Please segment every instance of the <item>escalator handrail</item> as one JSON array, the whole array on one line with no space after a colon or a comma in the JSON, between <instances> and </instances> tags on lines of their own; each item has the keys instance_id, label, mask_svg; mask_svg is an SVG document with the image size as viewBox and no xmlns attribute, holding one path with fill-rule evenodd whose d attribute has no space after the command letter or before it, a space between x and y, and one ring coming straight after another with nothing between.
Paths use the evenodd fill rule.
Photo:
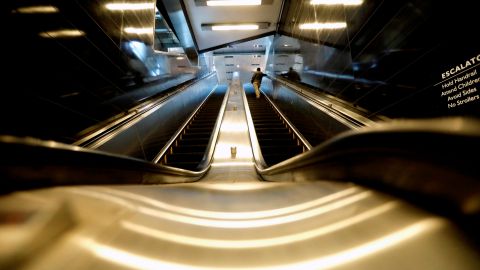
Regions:
<instances>
[{"instance_id":1,"label":"escalator handrail","mask_svg":"<svg viewBox=\"0 0 480 270\"><path fill-rule=\"evenodd\" d=\"M346 181L405 194L412 197L416 196L429 202L447 203L445 207L449 207L463 214L480 214L479 196L480 192L480 170L478 170L478 158L473 160L470 156L477 155L480 150L480 120L462 117L448 117L447 118L412 120L393 120L387 123L379 123L373 126L345 132L313 148L309 151L264 169L256 168L263 180L276 182L283 181L314 181L321 180Z\"/></svg>"},{"instance_id":2,"label":"escalator handrail","mask_svg":"<svg viewBox=\"0 0 480 270\"><path fill-rule=\"evenodd\" d=\"M168 151L179 137L182 135L185 129L189 124L198 112L207 101L209 98L215 91L218 86L218 83L210 92L205 98L190 115L179 128L172 136L169 140L154 158L152 161L154 163L159 163L162 158L166 155Z\"/></svg>"},{"instance_id":3,"label":"escalator handrail","mask_svg":"<svg viewBox=\"0 0 480 270\"><path fill-rule=\"evenodd\" d=\"M199 170L205 170L209 168L213 160L213 157L217 140L219 135L221 126L225 112L227 106L228 98L229 97L231 88L229 87L226 92L215 123L214 129L207 145L206 151L198 167Z\"/></svg>"},{"instance_id":4,"label":"escalator handrail","mask_svg":"<svg viewBox=\"0 0 480 270\"><path fill-rule=\"evenodd\" d=\"M217 74L212 72L190 82L175 88L175 87L168 93L160 97L147 100L123 113L123 114L115 116L90 128L92 130L86 135L74 142L73 145L75 145L95 149L117 135L126 128L131 126L137 122L143 119L145 115L159 108L167 100L207 78L208 78Z\"/></svg>"},{"instance_id":5,"label":"escalator handrail","mask_svg":"<svg viewBox=\"0 0 480 270\"><path fill-rule=\"evenodd\" d=\"M253 121L246 96L245 91L242 91L242 96L244 105L244 109L246 114L247 124L251 142L253 155L254 155L256 169L262 171L268 167L263 157L259 143L257 138ZM294 126L288 119L278 108L266 94L261 90L263 97L271 104L273 108L280 116L285 122L288 127L295 135L295 136L300 142L305 149L310 150L312 147L308 141Z\"/></svg>"},{"instance_id":6,"label":"escalator handrail","mask_svg":"<svg viewBox=\"0 0 480 270\"><path fill-rule=\"evenodd\" d=\"M245 91L241 91L244 107L245 114L247 122L247 126L251 144L254 160L255 167L257 167L257 172L259 168L263 169L268 167L263 157L258 140L255 129L253 121L246 96Z\"/></svg>"},{"instance_id":7,"label":"escalator handrail","mask_svg":"<svg viewBox=\"0 0 480 270\"><path fill-rule=\"evenodd\" d=\"M284 78L277 76L267 75L266 77L283 85L295 92L300 96L316 105L316 107L329 115L335 119L345 124L353 129L356 129L365 126L370 126L375 124L375 122L389 120L389 119L383 116L376 119L370 119L363 115L365 113L357 108L353 108L353 105L349 104L344 101L324 93L320 93L312 90L307 87L292 83ZM355 112L354 110L358 110L360 112ZM336 103L342 104L337 106Z\"/></svg>"},{"instance_id":8,"label":"escalator handrail","mask_svg":"<svg viewBox=\"0 0 480 270\"><path fill-rule=\"evenodd\" d=\"M0 135L0 176L2 180L0 184L0 192L4 193L17 190L55 186L74 185L123 184L158 184L194 182L201 178L205 172L194 172L181 169L168 167L134 158L52 141L47 141L30 137L17 137L9 135Z\"/></svg>"},{"instance_id":9,"label":"escalator handrail","mask_svg":"<svg viewBox=\"0 0 480 270\"><path fill-rule=\"evenodd\" d=\"M201 173L202 175L208 171L211 165L215 148L216 143L220 129L227 103L230 91L230 87L225 94L216 120L215 125L206 148L204 155L198 166L196 171L190 171L193 172ZM158 163L172 146L173 144L183 132L192 119L208 99L216 90L218 86L217 84L202 103L189 118L169 141L152 162L154 163ZM167 165L162 166L167 167L174 168ZM191 170L181 169L185 171L189 171Z\"/></svg>"},{"instance_id":10,"label":"escalator handrail","mask_svg":"<svg viewBox=\"0 0 480 270\"><path fill-rule=\"evenodd\" d=\"M285 122L290 130L294 133L296 138L299 139L303 147L304 147L308 150L309 150L313 147L312 146L308 141L293 124L281 111L275 104L268 96L264 94L264 96L272 106Z\"/></svg>"}]
</instances>

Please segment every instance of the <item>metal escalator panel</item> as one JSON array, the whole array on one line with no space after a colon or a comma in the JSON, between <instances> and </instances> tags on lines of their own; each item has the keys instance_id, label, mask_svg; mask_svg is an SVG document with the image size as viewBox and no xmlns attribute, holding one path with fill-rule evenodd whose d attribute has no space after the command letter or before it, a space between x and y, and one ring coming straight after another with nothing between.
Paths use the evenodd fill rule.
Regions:
<instances>
[{"instance_id":1,"label":"metal escalator panel","mask_svg":"<svg viewBox=\"0 0 480 270\"><path fill-rule=\"evenodd\" d=\"M270 103L263 95L257 99L253 93L247 93L247 99L256 134L264 160L268 166L270 166L290 158L303 152L303 146L298 141L296 137L285 122L271 105Z\"/></svg>"},{"instance_id":2,"label":"metal escalator panel","mask_svg":"<svg viewBox=\"0 0 480 270\"><path fill-rule=\"evenodd\" d=\"M218 117L226 91L226 88L218 88L209 97L195 115L172 146L168 152L163 158L161 163L168 166L180 168L188 170L196 170L198 166L201 162L207 150L208 145Z\"/></svg>"}]
</instances>

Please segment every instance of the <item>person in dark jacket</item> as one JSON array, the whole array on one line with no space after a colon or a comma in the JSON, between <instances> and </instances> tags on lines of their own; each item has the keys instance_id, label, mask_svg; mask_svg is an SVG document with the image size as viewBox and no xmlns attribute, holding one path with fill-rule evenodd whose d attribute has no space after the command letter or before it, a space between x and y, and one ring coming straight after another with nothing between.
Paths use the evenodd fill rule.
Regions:
<instances>
[{"instance_id":1,"label":"person in dark jacket","mask_svg":"<svg viewBox=\"0 0 480 270\"><path fill-rule=\"evenodd\" d=\"M285 77L294 82L298 82L301 81L300 75L291 67L290 67L288 72L285 75Z\"/></svg>"},{"instance_id":2,"label":"person in dark jacket","mask_svg":"<svg viewBox=\"0 0 480 270\"><path fill-rule=\"evenodd\" d=\"M254 88L255 92L256 98L260 98L260 88L263 76L265 76L265 74L261 72L261 68L257 68L256 73L255 71L252 77L251 82Z\"/></svg>"}]
</instances>

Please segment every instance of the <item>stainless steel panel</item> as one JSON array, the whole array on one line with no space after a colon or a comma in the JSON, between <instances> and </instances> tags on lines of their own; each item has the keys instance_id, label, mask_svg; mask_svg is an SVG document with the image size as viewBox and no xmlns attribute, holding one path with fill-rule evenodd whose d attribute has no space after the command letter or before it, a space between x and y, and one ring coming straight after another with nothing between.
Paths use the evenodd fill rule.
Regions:
<instances>
[{"instance_id":1,"label":"stainless steel panel","mask_svg":"<svg viewBox=\"0 0 480 270\"><path fill-rule=\"evenodd\" d=\"M272 99L272 100L284 114L307 138L310 137L309 143L314 146L344 131L352 129L354 127L343 120L336 119L329 114L322 110L294 91L284 85L266 78L263 78L262 91Z\"/></svg>"},{"instance_id":2,"label":"stainless steel panel","mask_svg":"<svg viewBox=\"0 0 480 270\"><path fill-rule=\"evenodd\" d=\"M57 240L42 246L41 252L30 253L16 269L220 269L426 269L478 269L480 265L478 253L456 226L446 219L426 212L400 200L350 184L319 181L300 183L270 183L204 184L200 183L150 187L140 186L77 187L48 189L14 194L1 198L0 205L23 200L25 205L35 206L37 202L65 201L76 221L76 226L65 232ZM1 238L1 247L9 247L11 239ZM9 227L0 226L0 232L7 232Z\"/></svg>"},{"instance_id":3,"label":"stainless steel panel","mask_svg":"<svg viewBox=\"0 0 480 270\"><path fill-rule=\"evenodd\" d=\"M148 160L152 160L164 145L187 118L214 88L216 84L217 80L216 76L211 76L199 82L176 94L164 102L160 104L158 108L154 110L134 124L124 128L121 132L98 147L98 150L130 156Z\"/></svg>"}]
</instances>

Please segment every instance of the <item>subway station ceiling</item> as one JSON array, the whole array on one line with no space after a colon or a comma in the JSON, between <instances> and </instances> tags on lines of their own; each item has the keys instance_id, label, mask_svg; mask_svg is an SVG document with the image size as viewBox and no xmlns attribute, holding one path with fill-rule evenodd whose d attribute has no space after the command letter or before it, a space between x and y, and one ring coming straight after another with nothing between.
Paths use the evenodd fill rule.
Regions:
<instances>
[{"instance_id":1,"label":"subway station ceiling","mask_svg":"<svg viewBox=\"0 0 480 270\"><path fill-rule=\"evenodd\" d=\"M280 19L283 0L266 0L260 1L262 5L252 6L210 6L205 2L216 2L214 1L183 0L183 8L193 37L199 52L204 52L226 47L231 44L254 39L260 37L272 34L277 30L277 26ZM254 29L238 31L234 30L215 30L218 24L220 27L232 24L255 28L257 25L259 29Z\"/></svg>"},{"instance_id":2,"label":"subway station ceiling","mask_svg":"<svg viewBox=\"0 0 480 270\"><path fill-rule=\"evenodd\" d=\"M375 0L364 1L360 0L243 0L239 1L227 0L216 0L212 1L200 0L182 0L180 4L192 38L199 53L225 48L233 53L237 52L234 45L247 41L256 40L255 45L265 40L260 38L275 34L285 35L299 39L342 49L348 48L351 38L355 36L362 26L374 12L376 7L382 4ZM259 29L215 30L216 25L221 27L227 25L255 26ZM172 6L171 0L163 0L166 6ZM269 43L261 43L265 48ZM246 5L255 2L259 5ZM279 48L283 50L288 48Z\"/></svg>"}]
</instances>

